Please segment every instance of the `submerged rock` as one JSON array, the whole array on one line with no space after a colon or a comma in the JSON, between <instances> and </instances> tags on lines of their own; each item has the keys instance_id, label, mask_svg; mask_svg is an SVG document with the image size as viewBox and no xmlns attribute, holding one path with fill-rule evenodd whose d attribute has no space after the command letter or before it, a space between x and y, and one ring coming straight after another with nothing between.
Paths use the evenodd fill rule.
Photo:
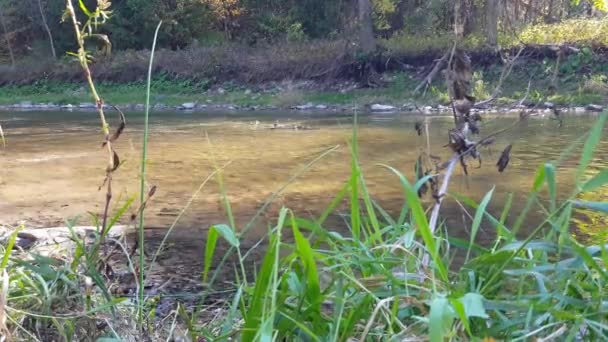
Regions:
<instances>
[{"instance_id":1,"label":"submerged rock","mask_svg":"<svg viewBox=\"0 0 608 342\"><path fill-rule=\"evenodd\" d=\"M370 108L372 112L389 112L397 110L395 109L397 108L391 105L373 104L372 104Z\"/></svg>"}]
</instances>

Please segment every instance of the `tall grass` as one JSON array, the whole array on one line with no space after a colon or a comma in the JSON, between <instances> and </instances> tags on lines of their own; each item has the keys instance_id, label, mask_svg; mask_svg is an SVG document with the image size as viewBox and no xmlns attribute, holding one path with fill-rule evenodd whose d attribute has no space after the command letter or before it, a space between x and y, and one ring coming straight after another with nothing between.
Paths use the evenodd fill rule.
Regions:
<instances>
[{"instance_id":1,"label":"tall grass","mask_svg":"<svg viewBox=\"0 0 608 342\"><path fill-rule=\"evenodd\" d=\"M139 214L138 239L140 255L139 266L138 307L138 321L141 326L143 319L144 291L144 281L145 267L144 250L145 244L144 225L145 211L143 207L145 202L146 190L146 173L149 129L150 97L150 91L152 75L152 71L154 60L154 56L158 34L162 21L156 27L151 53L150 56L147 80L146 97L144 120L144 130L142 148L140 184L140 205L142 206L142 210Z\"/></svg>"},{"instance_id":2,"label":"tall grass","mask_svg":"<svg viewBox=\"0 0 608 342\"><path fill-rule=\"evenodd\" d=\"M476 211L467 242L449 236L449 226L439 230L445 233L431 234L422 203L416 194L416 187L395 169L388 169L399 178L404 191L403 211L399 218L392 217L370 199L358 161L356 131L352 145L351 177L331 205L330 213L343 198L350 198L349 234L344 235L326 225L327 214L316 220L301 218L285 208L281 210L277 225L268 231L267 252L253 284L236 284L237 298L226 302L226 312L232 312L223 320L209 323L193 335L222 341L231 336L238 336L242 341L265 340L360 341L428 338L432 341L494 339L513 340L600 340L608 337L608 309L605 304L607 254L604 245L584 246L572 236L570 219L574 202L591 208L595 205L575 200L582 191L591 191L608 183L608 174L605 170L588 180L582 178L582 171L577 174L577 187L568 198L559 203L556 190L555 175L559 165L548 163L540 167L532 183L532 197L544 187L548 189L548 207L540 201L531 201L546 215L541 224L526 229L530 234L522 237L505 225L506 217L513 214L509 199L499 219L486 210L494 195L494 189L490 189L479 204L460 194L453 195ZM602 134L607 116L603 115L589 134L581 153L580 170L586 170ZM476 245L475 237L483 221L495 230L495 241L487 246ZM422 262L426 253L433 257L428 270ZM233 240L230 234L218 234L212 229L212 241L219 236ZM213 328L216 324L223 327L232 326L218 335ZM205 257L206 266L215 251L208 249ZM452 260L454 255L461 257L457 265ZM564 154L571 154L575 149L568 149Z\"/></svg>"}]
</instances>

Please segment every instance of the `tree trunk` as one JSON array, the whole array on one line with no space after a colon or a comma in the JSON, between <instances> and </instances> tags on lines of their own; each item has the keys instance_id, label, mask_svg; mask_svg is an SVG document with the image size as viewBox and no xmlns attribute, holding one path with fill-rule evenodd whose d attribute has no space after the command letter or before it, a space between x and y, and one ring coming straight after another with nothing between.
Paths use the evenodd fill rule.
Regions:
<instances>
[{"instance_id":1,"label":"tree trunk","mask_svg":"<svg viewBox=\"0 0 608 342\"><path fill-rule=\"evenodd\" d=\"M42 4L42 0L38 0L38 5L44 28L47 33L49 39L51 51L53 58L56 59L57 57L54 45L54 42L52 34L50 28L47 23L45 14L44 13Z\"/></svg>"},{"instance_id":2,"label":"tree trunk","mask_svg":"<svg viewBox=\"0 0 608 342\"><path fill-rule=\"evenodd\" d=\"M10 40L8 34L8 32L6 24L3 13L0 8L0 24L2 27L4 34L11 61L11 65L14 66L15 64L15 59Z\"/></svg>"},{"instance_id":3,"label":"tree trunk","mask_svg":"<svg viewBox=\"0 0 608 342\"><path fill-rule=\"evenodd\" d=\"M358 0L359 41L359 47L362 52L366 54L372 54L376 49L376 44L374 36L373 27L372 7L371 0Z\"/></svg>"},{"instance_id":4,"label":"tree trunk","mask_svg":"<svg viewBox=\"0 0 608 342\"><path fill-rule=\"evenodd\" d=\"M553 19L554 1L553 0L549 0L548 11L546 14L544 19L545 23L553 23L554 20Z\"/></svg>"},{"instance_id":5,"label":"tree trunk","mask_svg":"<svg viewBox=\"0 0 608 342\"><path fill-rule=\"evenodd\" d=\"M478 26L479 24L477 18L480 17L480 11L479 6L476 5L474 0L466 0L463 2L462 15L464 26L464 37L472 33L478 32L479 28Z\"/></svg>"},{"instance_id":6,"label":"tree trunk","mask_svg":"<svg viewBox=\"0 0 608 342\"><path fill-rule=\"evenodd\" d=\"M498 0L486 0L486 34L487 44L493 48L497 47L498 43L497 39L498 31L498 10L499 8L498 4Z\"/></svg>"},{"instance_id":7,"label":"tree trunk","mask_svg":"<svg viewBox=\"0 0 608 342\"><path fill-rule=\"evenodd\" d=\"M460 39L464 37L464 19L465 19L462 14L464 2L464 0L455 0L454 3L454 33L457 38Z\"/></svg>"}]
</instances>

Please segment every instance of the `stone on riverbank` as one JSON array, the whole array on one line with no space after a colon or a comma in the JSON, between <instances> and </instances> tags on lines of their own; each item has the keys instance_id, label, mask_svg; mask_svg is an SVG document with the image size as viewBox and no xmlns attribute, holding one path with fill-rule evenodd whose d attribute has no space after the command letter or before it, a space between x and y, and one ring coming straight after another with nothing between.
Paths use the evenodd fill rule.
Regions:
<instances>
[{"instance_id":1,"label":"stone on riverbank","mask_svg":"<svg viewBox=\"0 0 608 342\"><path fill-rule=\"evenodd\" d=\"M80 103L79 106L80 109L95 109L96 107L96 105L92 103Z\"/></svg>"},{"instance_id":2,"label":"stone on riverbank","mask_svg":"<svg viewBox=\"0 0 608 342\"><path fill-rule=\"evenodd\" d=\"M194 110L196 106L196 103L192 102L187 102L189 103L183 103L180 107L179 105L178 109L183 110Z\"/></svg>"},{"instance_id":3,"label":"stone on riverbank","mask_svg":"<svg viewBox=\"0 0 608 342\"><path fill-rule=\"evenodd\" d=\"M372 104L370 107L371 111L374 112L391 112L396 110L396 107L395 107L391 105L376 104Z\"/></svg>"},{"instance_id":4,"label":"stone on riverbank","mask_svg":"<svg viewBox=\"0 0 608 342\"><path fill-rule=\"evenodd\" d=\"M314 108L314 104L310 102L303 105L299 105L294 107L293 108L297 110L310 110Z\"/></svg>"}]
</instances>

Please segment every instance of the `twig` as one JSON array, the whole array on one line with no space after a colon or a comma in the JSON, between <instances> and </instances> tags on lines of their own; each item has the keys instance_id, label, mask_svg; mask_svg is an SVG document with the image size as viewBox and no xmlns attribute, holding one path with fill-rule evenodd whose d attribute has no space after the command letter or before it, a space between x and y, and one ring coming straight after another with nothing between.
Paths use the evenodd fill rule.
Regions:
<instances>
[{"instance_id":1,"label":"twig","mask_svg":"<svg viewBox=\"0 0 608 342\"><path fill-rule=\"evenodd\" d=\"M529 95L531 84L531 78L528 83L527 89L525 95L524 93L524 97L519 101L517 105L520 106L524 103Z\"/></svg>"},{"instance_id":2,"label":"twig","mask_svg":"<svg viewBox=\"0 0 608 342\"><path fill-rule=\"evenodd\" d=\"M459 154L454 154L450 160L447 168L444 174L442 182L437 198L436 202L433 208L429 223L429 228L433 234L436 230L438 218L441 205L447 191L449 183L451 177L455 166L460 158Z\"/></svg>"},{"instance_id":3,"label":"twig","mask_svg":"<svg viewBox=\"0 0 608 342\"><path fill-rule=\"evenodd\" d=\"M564 334L567 330L567 325L563 324L559 329L547 336L543 338L539 338L538 337L537 342L547 342L552 341L558 337Z\"/></svg>"},{"instance_id":4,"label":"twig","mask_svg":"<svg viewBox=\"0 0 608 342\"><path fill-rule=\"evenodd\" d=\"M508 62L503 69L497 85L490 98L479 102L475 104L474 108L479 108L491 103L497 99L500 94L502 90L502 85L504 81L511 73L513 68L516 61L524 50L526 48L522 46L519 50L515 57Z\"/></svg>"},{"instance_id":5,"label":"twig","mask_svg":"<svg viewBox=\"0 0 608 342\"><path fill-rule=\"evenodd\" d=\"M116 169L117 165L114 165L114 153L110 139L109 126L106 120L103 108L104 103L97 91L92 78L92 74L88 65L87 57L85 47L84 38L71 0L66 0L66 9L68 14L72 21L78 45L78 57L93 97L96 103L102 126L102 131L104 135L105 144L108 154L108 164L106 168L106 180L103 182L107 184L106 195L106 200L102 222L101 233L102 240L105 235L109 205L112 197L111 178L112 172Z\"/></svg>"},{"instance_id":6,"label":"twig","mask_svg":"<svg viewBox=\"0 0 608 342\"><path fill-rule=\"evenodd\" d=\"M439 71L444 63L445 63L449 55L449 52L446 52L437 62L433 68L421 83L414 89L413 94L415 94L419 92L423 87L428 87Z\"/></svg>"}]
</instances>

